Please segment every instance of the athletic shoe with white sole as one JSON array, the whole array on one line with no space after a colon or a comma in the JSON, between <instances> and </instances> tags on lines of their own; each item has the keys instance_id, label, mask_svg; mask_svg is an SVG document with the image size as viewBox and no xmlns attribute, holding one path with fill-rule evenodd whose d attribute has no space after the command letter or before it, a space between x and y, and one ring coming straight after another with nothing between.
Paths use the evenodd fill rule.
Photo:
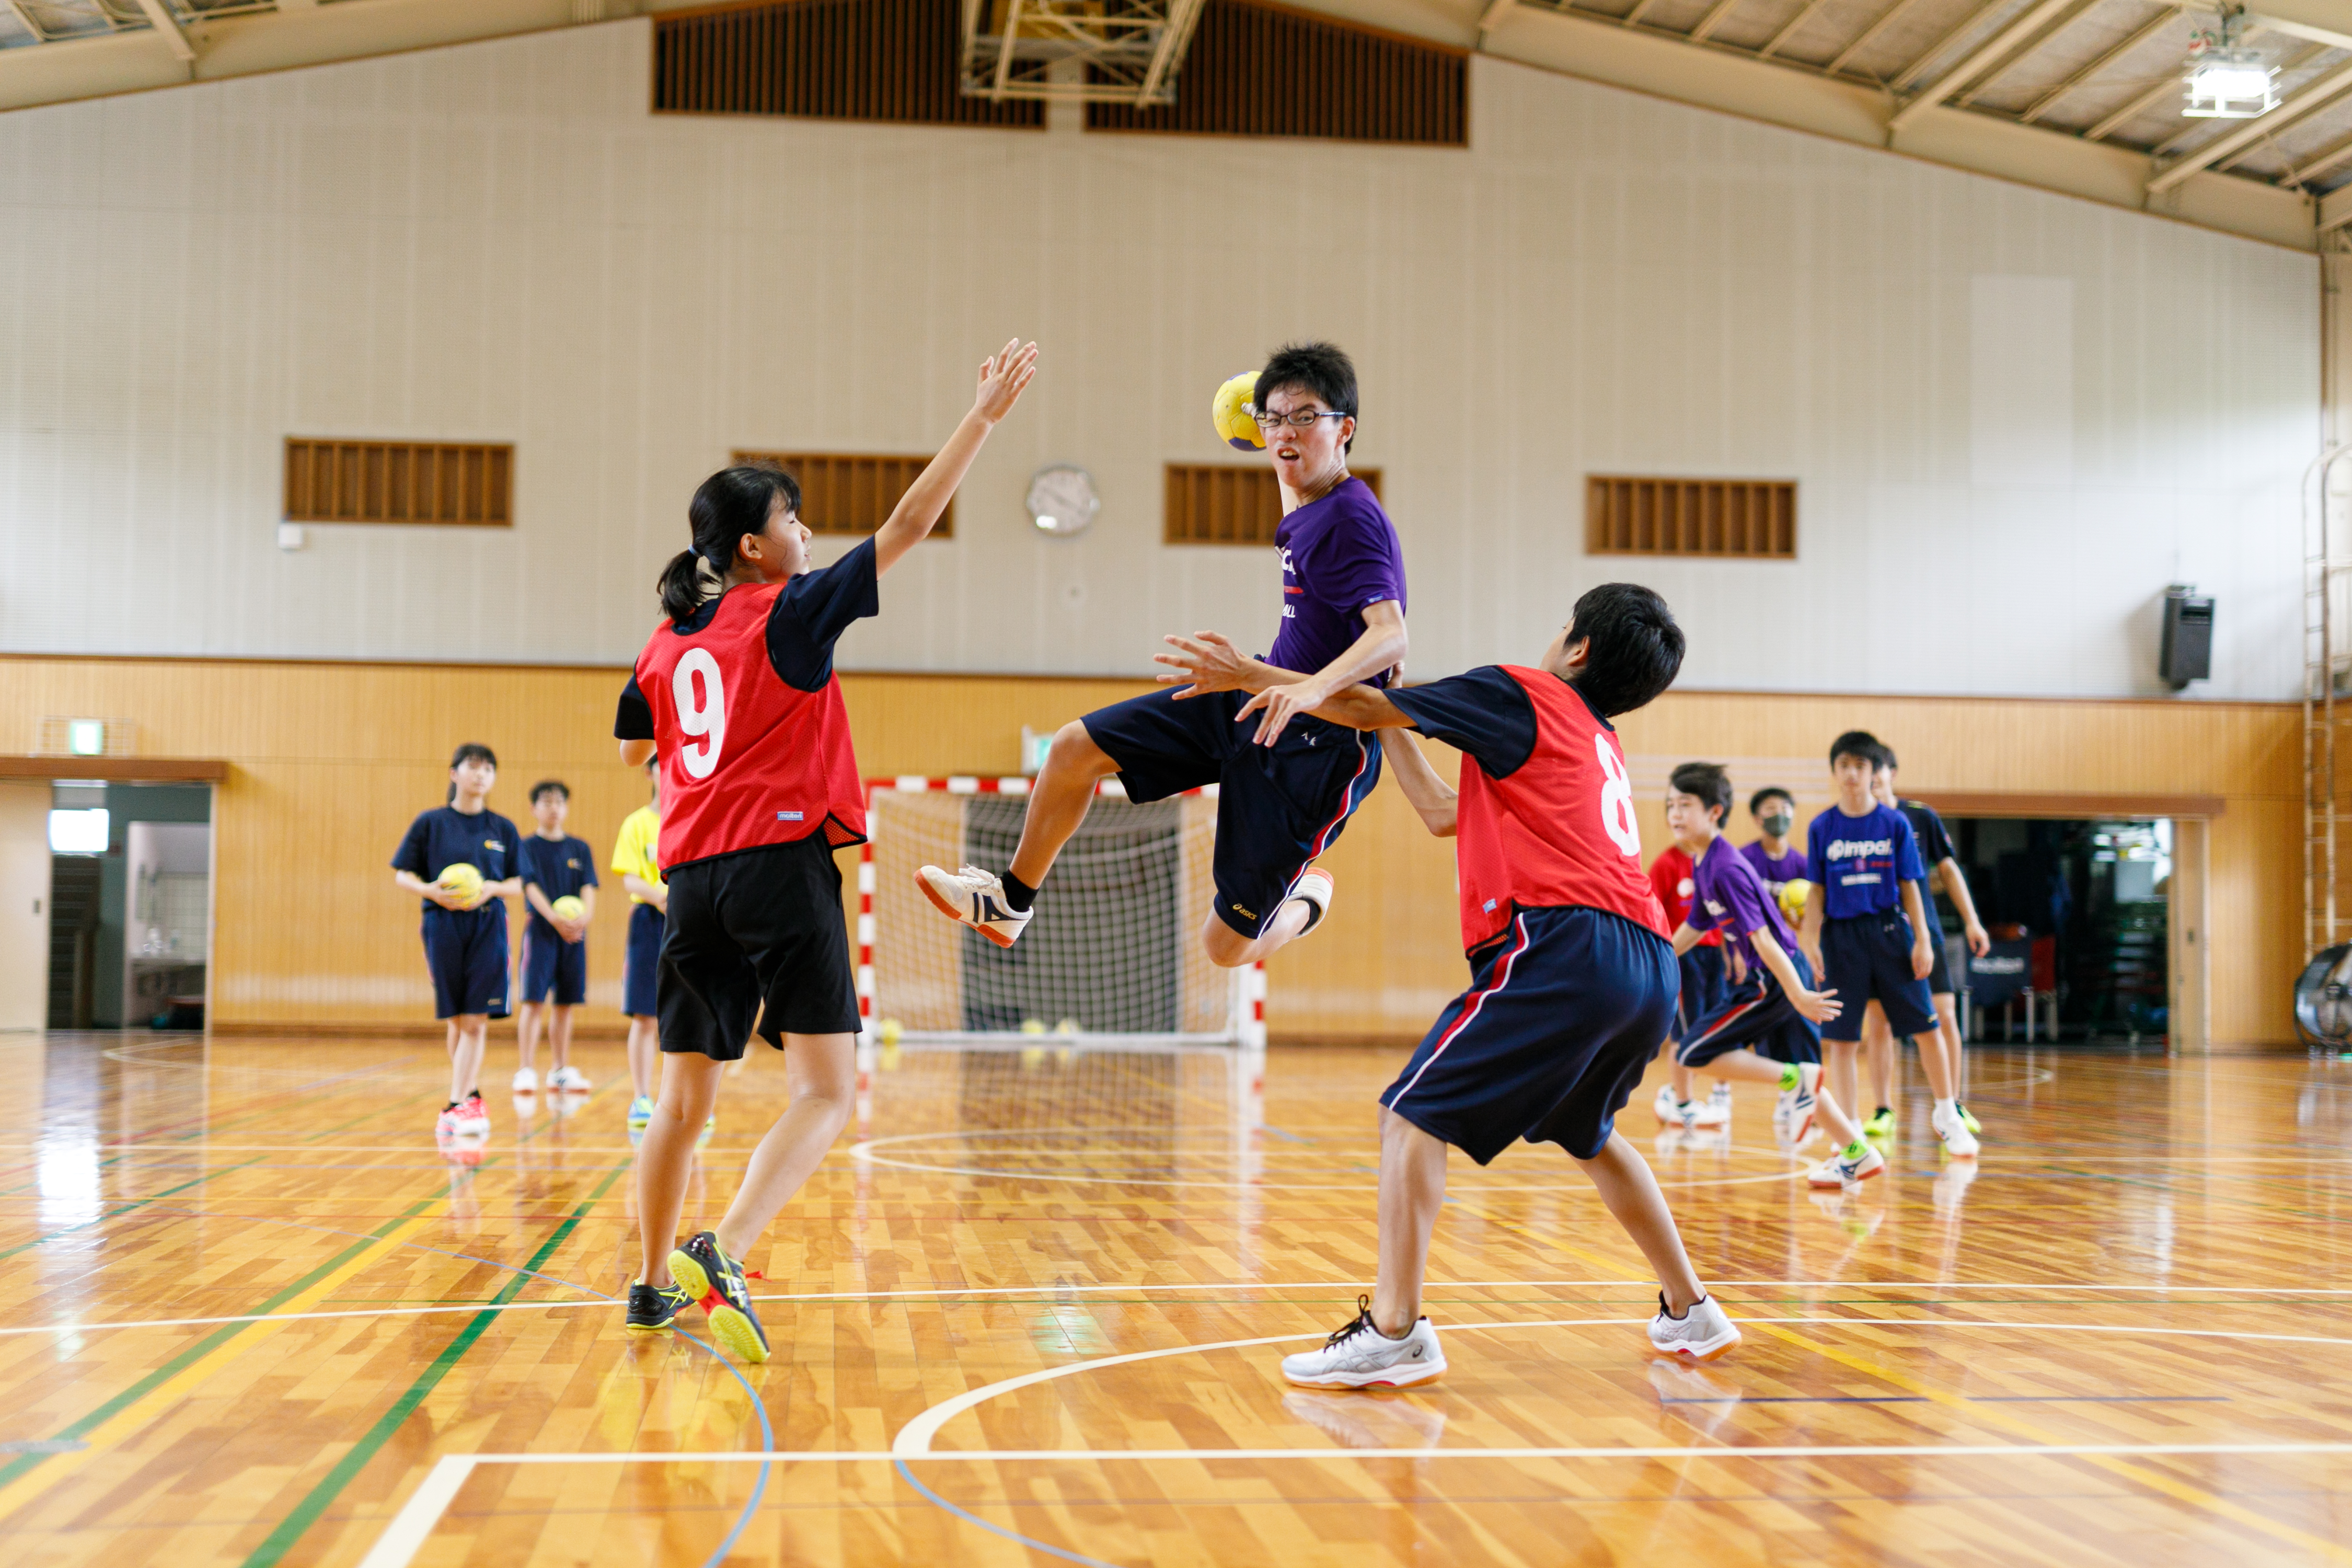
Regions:
<instances>
[{"instance_id":1,"label":"athletic shoe with white sole","mask_svg":"<svg viewBox=\"0 0 2352 1568\"><path fill-rule=\"evenodd\" d=\"M1792 1142L1801 1145L1805 1142L1811 1128L1818 1101L1819 1087L1822 1070L1821 1063L1799 1063L1800 1083L1790 1092L1789 1136Z\"/></svg>"},{"instance_id":2,"label":"athletic shoe with white sole","mask_svg":"<svg viewBox=\"0 0 2352 1568\"><path fill-rule=\"evenodd\" d=\"M487 1135L490 1125L486 1108L478 1093L475 1093L445 1110L436 1122L436 1136L472 1137Z\"/></svg>"},{"instance_id":3,"label":"athletic shoe with white sole","mask_svg":"<svg viewBox=\"0 0 2352 1568\"><path fill-rule=\"evenodd\" d=\"M1843 1151L1836 1152L1808 1172L1807 1180L1810 1186L1829 1188L1848 1186L1882 1174L1885 1166L1885 1156L1875 1148L1864 1142L1862 1154L1850 1156Z\"/></svg>"},{"instance_id":4,"label":"athletic shoe with white sole","mask_svg":"<svg viewBox=\"0 0 2352 1568\"><path fill-rule=\"evenodd\" d=\"M1741 1332L1710 1296L1693 1304L1679 1320L1669 1314L1662 1292L1659 1298L1659 1310L1649 1325L1648 1333L1654 1353L1693 1361L1710 1361L1726 1353L1740 1342Z\"/></svg>"},{"instance_id":5,"label":"athletic shoe with white sole","mask_svg":"<svg viewBox=\"0 0 2352 1568\"><path fill-rule=\"evenodd\" d=\"M1956 1158L1974 1158L1979 1152L1979 1141L1969 1131L1956 1110L1938 1110L1931 1115L1931 1127L1941 1141L1948 1154Z\"/></svg>"},{"instance_id":6,"label":"athletic shoe with white sole","mask_svg":"<svg viewBox=\"0 0 2352 1568\"><path fill-rule=\"evenodd\" d=\"M626 1113L626 1125L633 1129L641 1129L650 1124L656 1108L654 1100L649 1097L640 1095L634 1099Z\"/></svg>"},{"instance_id":7,"label":"athletic shoe with white sole","mask_svg":"<svg viewBox=\"0 0 2352 1568\"><path fill-rule=\"evenodd\" d=\"M1306 903L1310 912L1307 922L1298 934L1302 936L1318 928L1328 912L1335 889L1335 881L1330 873L1319 867L1313 867L1303 873L1294 886L1290 897Z\"/></svg>"},{"instance_id":8,"label":"athletic shoe with white sole","mask_svg":"<svg viewBox=\"0 0 2352 1568\"><path fill-rule=\"evenodd\" d=\"M1777 1096L1772 1120L1776 1132L1785 1133L1789 1125L1795 1091L1782 1091Z\"/></svg>"},{"instance_id":9,"label":"athletic shoe with white sole","mask_svg":"<svg viewBox=\"0 0 2352 1568\"><path fill-rule=\"evenodd\" d=\"M520 1068L513 1076L510 1086L512 1092L519 1094L535 1093L540 1087L538 1073L532 1068Z\"/></svg>"},{"instance_id":10,"label":"athletic shoe with white sole","mask_svg":"<svg viewBox=\"0 0 2352 1568\"><path fill-rule=\"evenodd\" d=\"M1723 1121L1727 1124L1731 1117L1733 1107L1733 1098L1730 1084L1719 1081L1711 1091L1708 1101L1709 1108L1721 1111Z\"/></svg>"},{"instance_id":11,"label":"athletic shoe with white sole","mask_svg":"<svg viewBox=\"0 0 2352 1568\"><path fill-rule=\"evenodd\" d=\"M553 1069L548 1078L548 1087L553 1090L575 1092L588 1091L592 1087L592 1082L580 1068L567 1065Z\"/></svg>"},{"instance_id":12,"label":"athletic shoe with white sole","mask_svg":"<svg viewBox=\"0 0 2352 1568\"><path fill-rule=\"evenodd\" d=\"M1727 1126L1729 1119L1727 1111L1711 1100L1705 1102L1695 1100L1677 1105L1678 1124L1685 1131L1717 1130Z\"/></svg>"},{"instance_id":13,"label":"athletic shoe with white sole","mask_svg":"<svg viewBox=\"0 0 2352 1568\"><path fill-rule=\"evenodd\" d=\"M997 946L1010 948L1032 919L1035 910L1016 912L1008 906L1001 877L968 864L953 874L933 865L924 865L916 874L917 884L934 906L953 920L974 930Z\"/></svg>"},{"instance_id":14,"label":"athletic shoe with white sole","mask_svg":"<svg viewBox=\"0 0 2352 1568\"><path fill-rule=\"evenodd\" d=\"M1662 1126L1678 1127L1682 1124L1677 1102L1670 1084L1662 1084L1658 1089L1654 1103L1654 1114Z\"/></svg>"},{"instance_id":15,"label":"athletic shoe with white sole","mask_svg":"<svg viewBox=\"0 0 2352 1568\"><path fill-rule=\"evenodd\" d=\"M1391 1339L1379 1330L1370 1316L1369 1296L1360 1296L1358 1316L1331 1334L1318 1349L1285 1357L1280 1367L1286 1380L1302 1387L1330 1389L1399 1388L1433 1381L1447 1369L1434 1328L1424 1315L1402 1339Z\"/></svg>"},{"instance_id":16,"label":"athletic shoe with white sole","mask_svg":"<svg viewBox=\"0 0 2352 1568\"><path fill-rule=\"evenodd\" d=\"M1955 1106L1962 1124L1971 1135L1979 1136L1983 1133L1981 1125L1964 1102L1956 1100Z\"/></svg>"},{"instance_id":17,"label":"athletic shoe with white sole","mask_svg":"<svg viewBox=\"0 0 2352 1568\"><path fill-rule=\"evenodd\" d=\"M1897 1125L1896 1114L1891 1107L1880 1106L1864 1124L1862 1130L1864 1137L1875 1141L1894 1137Z\"/></svg>"}]
</instances>

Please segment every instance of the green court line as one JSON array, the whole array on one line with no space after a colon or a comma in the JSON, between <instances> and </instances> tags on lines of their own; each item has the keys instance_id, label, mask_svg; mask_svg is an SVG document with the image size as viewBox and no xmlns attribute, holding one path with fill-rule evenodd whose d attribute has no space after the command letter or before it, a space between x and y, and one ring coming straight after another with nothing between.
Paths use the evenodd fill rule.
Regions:
<instances>
[{"instance_id":1,"label":"green court line","mask_svg":"<svg viewBox=\"0 0 2352 1568\"><path fill-rule=\"evenodd\" d=\"M0 1251L0 1262L59 1237L102 1223L210 1180L216 1176L261 1163L259 1155L252 1159L210 1172L143 1198L128 1203L118 1208L88 1221L43 1235L26 1242Z\"/></svg>"},{"instance_id":2,"label":"green court line","mask_svg":"<svg viewBox=\"0 0 2352 1568\"><path fill-rule=\"evenodd\" d=\"M626 1163L614 1166L593 1192L557 1227L520 1272L493 1298L495 1304L474 1316L434 1362L247 1557L240 1568L274 1568L332 1503L496 1320L502 1307L531 1282L539 1268L570 1237L595 1202L630 1165Z\"/></svg>"},{"instance_id":3,"label":"green court line","mask_svg":"<svg viewBox=\"0 0 2352 1568\"><path fill-rule=\"evenodd\" d=\"M79 1439L231 1338L257 1325L249 1321L225 1325L190 1346L163 1364L77 1421L51 1436L52 1439ZM247 1316L259 1316L272 1311L373 1245L435 1200L420 1200L366 1237L352 1244L248 1311ZM0 1468L0 1488L53 1456L43 1454L23 1454Z\"/></svg>"}]
</instances>

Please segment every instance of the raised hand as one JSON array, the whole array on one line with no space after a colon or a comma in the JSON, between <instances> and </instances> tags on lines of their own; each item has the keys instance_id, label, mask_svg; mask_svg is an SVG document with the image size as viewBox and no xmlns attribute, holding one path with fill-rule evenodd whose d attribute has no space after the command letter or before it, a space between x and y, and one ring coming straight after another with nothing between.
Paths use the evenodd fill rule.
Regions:
<instances>
[{"instance_id":1,"label":"raised hand","mask_svg":"<svg viewBox=\"0 0 2352 1568\"><path fill-rule=\"evenodd\" d=\"M1171 695L1176 700L1226 690L1244 689L1252 661L1237 651L1228 638L1213 630L1203 630L1190 637L1170 633L1162 639L1179 652L1155 655L1153 661L1173 667L1176 673L1160 673L1156 678L1160 684L1190 683Z\"/></svg>"},{"instance_id":2,"label":"raised hand","mask_svg":"<svg viewBox=\"0 0 2352 1568\"><path fill-rule=\"evenodd\" d=\"M973 411L991 424L998 422L1010 411L1034 374L1038 350L1034 342L1023 345L1017 338L1009 342L1003 351L981 364Z\"/></svg>"},{"instance_id":3,"label":"raised hand","mask_svg":"<svg viewBox=\"0 0 2352 1568\"><path fill-rule=\"evenodd\" d=\"M1331 695L1318 679L1310 679L1291 683L1274 686L1255 694L1236 714L1236 722L1244 721L1252 712L1263 713L1253 740L1257 744L1272 748L1291 720L1322 704Z\"/></svg>"}]
</instances>

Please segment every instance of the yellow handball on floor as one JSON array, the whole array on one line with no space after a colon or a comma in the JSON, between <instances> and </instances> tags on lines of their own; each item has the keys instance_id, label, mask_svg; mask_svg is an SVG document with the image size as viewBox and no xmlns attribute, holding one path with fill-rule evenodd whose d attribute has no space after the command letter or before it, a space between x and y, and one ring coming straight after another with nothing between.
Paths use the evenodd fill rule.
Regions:
<instances>
[{"instance_id":1,"label":"yellow handball on floor","mask_svg":"<svg viewBox=\"0 0 2352 1568\"><path fill-rule=\"evenodd\" d=\"M1024 1019L1020 1026L1020 1032L1025 1035L1044 1035L1046 1031L1046 1027L1043 1020L1032 1017Z\"/></svg>"},{"instance_id":2,"label":"yellow handball on floor","mask_svg":"<svg viewBox=\"0 0 2352 1568\"><path fill-rule=\"evenodd\" d=\"M1262 451L1265 445L1263 433L1255 422L1250 405L1259 373L1252 372L1232 376L1218 388L1213 405L1213 422L1220 438L1231 447L1243 451Z\"/></svg>"},{"instance_id":3,"label":"yellow handball on floor","mask_svg":"<svg viewBox=\"0 0 2352 1568\"><path fill-rule=\"evenodd\" d=\"M567 895L552 900L550 906L552 913L559 919L569 921L576 921L584 918L586 911L584 903L579 897Z\"/></svg>"},{"instance_id":4,"label":"yellow handball on floor","mask_svg":"<svg viewBox=\"0 0 2352 1568\"><path fill-rule=\"evenodd\" d=\"M887 1017L880 1020L877 1026L877 1035L879 1041L885 1047L896 1046L902 1037L903 1029L899 1021L893 1017Z\"/></svg>"},{"instance_id":5,"label":"yellow handball on floor","mask_svg":"<svg viewBox=\"0 0 2352 1568\"><path fill-rule=\"evenodd\" d=\"M470 863L457 862L444 868L436 880L436 885L446 892L455 895L462 901L470 901L478 895L484 884L484 879L478 868Z\"/></svg>"},{"instance_id":6,"label":"yellow handball on floor","mask_svg":"<svg viewBox=\"0 0 2352 1568\"><path fill-rule=\"evenodd\" d=\"M1781 886L1778 900L1784 917L1793 922L1801 921L1811 885L1809 881L1801 879L1790 880Z\"/></svg>"}]
</instances>

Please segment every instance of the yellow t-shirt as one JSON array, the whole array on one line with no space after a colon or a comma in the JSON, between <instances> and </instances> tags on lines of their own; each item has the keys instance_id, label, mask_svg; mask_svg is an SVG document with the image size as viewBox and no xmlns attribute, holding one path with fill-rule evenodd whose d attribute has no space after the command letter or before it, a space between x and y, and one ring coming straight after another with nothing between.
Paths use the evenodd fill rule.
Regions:
<instances>
[{"instance_id":1,"label":"yellow t-shirt","mask_svg":"<svg viewBox=\"0 0 2352 1568\"><path fill-rule=\"evenodd\" d=\"M609 869L617 874L633 875L657 887L666 886L657 859L659 814L649 805L639 808L625 818L619 832ZM632 893L632 902L644 903L647 900Z\"/></svg>"}]
</instances>

